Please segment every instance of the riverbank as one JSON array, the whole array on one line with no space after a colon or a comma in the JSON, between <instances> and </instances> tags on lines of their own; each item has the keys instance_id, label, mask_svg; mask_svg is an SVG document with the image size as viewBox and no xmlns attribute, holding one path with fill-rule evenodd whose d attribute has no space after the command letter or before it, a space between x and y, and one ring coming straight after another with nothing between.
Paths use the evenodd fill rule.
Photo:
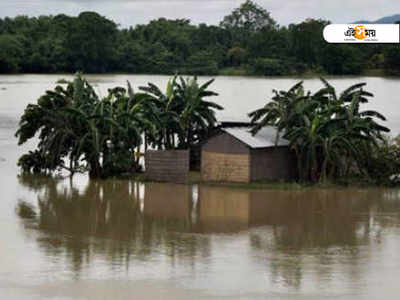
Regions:
<instances>
[{"instance_id":1,"label":"riverbank","mask_svg":"<svg viewBox=\"0 0 400 300\"><path fill-rule=\"evenodd\" d=\"M206 73L202 74L188 73L182 73L181 76L207 76L209 77L218 76L237 77L235 76L252 77L278 77L285 78L289 77L308 78L330 77L335 76L353 76L376 77L400 77L400 74L387 73L384 69L368 69L359 74L330 74L317 69L309 69L304 72L295 74L291 73L286 74L266 75L258 74L245 67L230 67L221 69L216 73ZM87 75L96 76L119 75L125 75L132 76L136 75L141 76L169 76L177 74L173 72L167 72L162 74L142 73L117 72L97 73L89 73L91 72L83 74ZM57 75L61 77L64 76L73 76L74 73L57 72L44 74L40 73L14 73L0 73L0 76L15 75ZM63 78L62 78L55 82L58 84L64 84L69 81Z\"/></svg>"},{"instance_id":2,"label":"riverbank","mask_svg":"<svg viewBox=\"0 0 400 300\"><path fill-rule=\"evenodd\" d=\"M316 69L309 69L302 73L296 74L277 74L272 77L278 77L297 76L300 78L311 78L328 76L355 76L376 77L397 77L393 74L389 74L383 69L365 69L362 73L358 74L330 74L326 72ZM218 71L218 76L244 76L255 77L253 76L270 77L268 76L262 75L252 72L249 68L241 67L232 67L228 68L224 68Z\"/></svg>"}]
</instances>

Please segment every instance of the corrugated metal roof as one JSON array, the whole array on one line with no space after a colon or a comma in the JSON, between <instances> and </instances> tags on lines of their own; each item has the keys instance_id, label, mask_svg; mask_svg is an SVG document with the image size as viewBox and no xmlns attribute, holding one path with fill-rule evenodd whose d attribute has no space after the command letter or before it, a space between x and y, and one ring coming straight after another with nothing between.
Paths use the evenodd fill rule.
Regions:
<instances>
[{"instance_id":1,"label":"corrugated metal roof","mask_svg":"<svg viewBox=\"0 0 400 300\"><path fill-rule=\"evenodd\" d=\"M277 131L274 127L265 127L260 130L257 134L253 136L248 127L236 127L234 128L223 128L222 130L233 136L247 145L252 148L264 148L271 147L275 146ZM280 146L286 146L290 144L286 139L280 138L277 145Z\"/></svg>"}]
</instances>

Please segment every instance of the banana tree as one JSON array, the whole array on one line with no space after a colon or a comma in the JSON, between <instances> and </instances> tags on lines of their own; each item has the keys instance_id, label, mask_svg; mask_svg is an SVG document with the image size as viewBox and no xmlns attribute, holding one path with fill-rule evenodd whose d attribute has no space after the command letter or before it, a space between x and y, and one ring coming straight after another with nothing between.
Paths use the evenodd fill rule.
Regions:
<instances>
[{"instance_id":1,"label":"banana tree","mask_svg":"<svg viewBox=\"0 0 400 300\"><path fill-rule=\"evenodd\" d=\"M341 174L347 175L352 165L357 164L360 172L367 173L369 158L378 145L378 141L383 139L383 133L389 132L389 129L379 124L376 120L385 121L385 117L378 112L370 110L360 111L361 105L368 102L372 94L363 90L364 84L357 84L348 88L338 96L334 87L322 78L324 87L315 93L305 93L301 81L288 91L275 91L271 102L267 103L264 107L249 114L254 125L252 130L255 135L263 126L275 126L278 130L278 139L281 132L290 142L290 147L295 151L298 163L299 180L325 181Z\"/></svg>"},{"instance_id":2,"label":"banana tree","mask_svg":"<svg viewBox=\"0 0 400 300\"><path fill-rule=\"evenodd\" d=\"M213 102L206 101L205 98L216 96L219 95L216 93L207 89L214 81L214 79L208 81L202 85L198 85L197 77L185 79L180 76L179 80L176 84L176 96L182 105L181 109L178 111L181 130L181 134L179 138L179 147L187 149L192 147L196 143L205 138L209 134L209 130L215 127L217 122L215 111L224 109L223 107Z\"/></svg>"},{"instance_id":3,"label":"banana tree","mask_svg":"<svg viewBox=\"0 0 400 300\"><path fill-rule=\"evenodd\" d=\"M90 84L79 75L65 87L57 86L54 91L49 91L39 99L37 104L32 104L28 106L20 122L20 127L16 134L21 145L38 133L39 141L38 150L21 157L20 165L24 171L51 172L60 168L69 170L72 174L83 169L88 169L91 177L108 176L123 172L132 168L134 164L134 149L140 147L142 141L141 137L144 131L151 132L153 125L149 108L150 102L145 101L147 96L140 94L134 94L129 84L127 91L123 88L117 88L110 90L107 97L99 99ZM65 161L69 160L69 168Z\"/></svg>"},{"instance_id":4,"label":"banana tree","mask_svg":"<svg viewBox=\"0 0 400 300\"><path fill-rule=\"evenodd\" d=\"M154 103L154 108L153 112L155 117L154 121L155 129L153 133L149 138L149 141L152 146L161 149L174 149L176 146L176 136L181 134L181 130L179 122L179 116L177 112L180 110L181 104L175 96L176 94L176 76L168 82L165 93L154 84L150 83L146 86L139 87L139 89L147 94L150 102Z\"/></svg>"},{"instance_id":5,"label":"banana tree","mask_svg":"<svg viewBox=\"0 0 400 300\"><path fill-rule=\"evenodd\" d=\"M210 128L213 128L216 124L215 110L220 110L224 108L214 102L206 101L205 98L218 95L218 94L207 89L212 84L214 80L210 80L202 85L199 85L196 77L189 79L175 76L167 84L166 93L162 92L160 88L150 83L145 87L140 87L140 89L148 94L151 98L156 107L157 120L156 124L157 128L156 138L152 142L160 149L176 149L174 148L188 149L201 139L208 134Z\"/></svg>"}]
</instances>

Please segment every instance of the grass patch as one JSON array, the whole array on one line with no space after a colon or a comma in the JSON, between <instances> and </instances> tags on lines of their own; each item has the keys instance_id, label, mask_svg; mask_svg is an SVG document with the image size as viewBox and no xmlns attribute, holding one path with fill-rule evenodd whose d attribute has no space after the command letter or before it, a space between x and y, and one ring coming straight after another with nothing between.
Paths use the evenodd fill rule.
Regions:
<instances>
[{"instance_id":1,"label":"grass patch","mask_svg":"<svg viewBox=\"0 0 400 300\"><path fill-rule=\"evenodd\" d=\"M210 182L202 181L200 172L190 172L189 175L188 185L195 185L193 184L212 187L222 187L235 189L252 190L294 190L317 189L337 189L358 188L362 189L385 188L399 188L399 185L389 185L377 184L357 177L343 178L335 182L315 183L302 183L294 182L272 181L261 181L246 183L222 182ZM154 182L146 177L145 173L139 173L130 177L130 178L140 182Z\"/></svg>"},{"instance_id":2,"label":"grass patch","mask_svg":"<svg viewBox=\"0 0 400 300\"><path fill-rule=\"evenodd\" d=\"M242 189L269 190L295 190L318 189L339 189L358 188L363 189L386 188L400 188L397 186L377 185L359 181L334 183L329 182L325 183L308 183L286 182L261 181L261 182L242 183L220 182L201 182L197 183L205 186L218 187L226 187L234 189Z\"/></svg>"},{"instance_id":3,"label":"grass patch","mask_svg":"<svg viewBox=\"0 0 400 300\"><path fill-rule=\"evenodd\" d=\"M305 185L294 182L295 183L285 182L262 181L247 183L243 183L221 182L208 182L202 181L200 172L189 172L189 184L200 184L205 186L220 187L226 187L240 189L269 189L292 190L296 190L304 188L311 185Z\"/></svg>"}]
</instances>

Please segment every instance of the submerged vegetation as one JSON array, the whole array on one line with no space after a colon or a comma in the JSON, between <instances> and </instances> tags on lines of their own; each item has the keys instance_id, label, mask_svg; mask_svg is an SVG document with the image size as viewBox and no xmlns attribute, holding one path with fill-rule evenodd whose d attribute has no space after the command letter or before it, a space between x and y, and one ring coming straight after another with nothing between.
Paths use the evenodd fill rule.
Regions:
<instances>
[{"instance_id":1,"label":"submerged vegetation","mask_svg":"<svg viewBox=\"0 0 400 300\"><path fill-rule=\"evenodd\" d=\"M140 88L136 94L129 83L126 89L121 87L109 89L107 97L99 98L90 84L79 73L72 82L67 82L66 86L59 85L38 99L37 104L29 104L21 118L20 127L16 133L20 145L37 136L39 140L37 149L22 156L18 164L25 173L50 173L64 168L72 173L89 171L90 177L107 177L133 173L140 169L138 155L143 147L161 150L182 149L193 149L210 136L217 123L215 112L224 108L205 99L218 94L208 89L213 80L200 85L196 77L186 79L176 76L170 79L164 92L152 83ZM365 83L354 84L338 95L334 87L322 78L323 87L314 93L305 91L301 81L287 91L274 91L274 97L263 107L249 114L253 126L251 131L255 134L266 125L278 128L277 140L283 137L290 142L289 146L297 157L298 182L302 184L317 183L323 184L356 182L364 184L381 184L386 185L400 183L400 140L388 138L389 129L378 122L387 120L378 111L361 109L373 95L364 89Z\"/></svg>"},{"instance_id":2,"label":"submerged vegetation","mask_svg":"<svg viewBox=\"0 0 400 300\"><path fill-rule=\"evenodd\" d=\"M338 75L367 73L371 70L383 70L387 74L400 75L400 46L379 44L358 45L342 44L329 44L324 41L322 33L324 27L330 21L318 19L308 19L300 23L283 26L278 25L269 12L252 1L248 0L223 19L218 26L204 24L192 25L188 19L167 20L163 18L132 28L119 28L116 23L94 12L85 12L76 17L64 15L32 17L22 16L0 19L0 73L22 72L27 73L56 73L81 71L87 73L121 72L157 74L185 74L210 75L221 74L260 75L291 75L312 73Z\"/></svg>"},{"instance_id":3,"label":"submerged vegetation","mask_svg":"<svg viewBox=\"0 0 400 300\"><path fill-rule=\"evenodd\" d=\"M326 80L322 79L324 87L315 93L305 92L302 81L287 91L274 91L274 97L263 107L249 114L254 124L252 132L257 133L263 126L273 126L278 128L278 138L283 137L289 141L291 149L295 152L297 159L298 178L302 182L319 182L338 181L350 178L358 178L358 180L383 184L393 183L397 180L396 176L400 173L400 148L398 142L391 141L385 136L390 130L377 122L386 121L385 117L378 112L371 110L361 110L362 105L367 103L373 95L365 90L365 83L355 84L338 95L333 87Z\"/></svg>"},{"instance_id":4,"label":"submerged vegetation","mask_svg":"<svg viewBox=\"0 0 400 300\"><path fill-rule=\"evenodd\" d=\"M208 135L208 130L216 125L215 110L223 108L204 99L217 94L207 89L213 80L199 86L196 78L187 79L175 77L170 80L165 93L153 84L140 88L142 92L135 93L129 83L127 89L119 87L110 90L105 98L99 98L92 87L81 75L77 75L73 82L69 82L66 87L58 86L52 91L48 91L38 100L37 104L29 104L21 118L20 126L16 134L20 145L37 136L40 140L36 150L22 156L18 163L24 172L47 173L66 168L70 173L89 171L91 177L106 177L139 170L137 155L142 145L160 149L189 149L203 137Z\"/></svg>"}]
</instances>

